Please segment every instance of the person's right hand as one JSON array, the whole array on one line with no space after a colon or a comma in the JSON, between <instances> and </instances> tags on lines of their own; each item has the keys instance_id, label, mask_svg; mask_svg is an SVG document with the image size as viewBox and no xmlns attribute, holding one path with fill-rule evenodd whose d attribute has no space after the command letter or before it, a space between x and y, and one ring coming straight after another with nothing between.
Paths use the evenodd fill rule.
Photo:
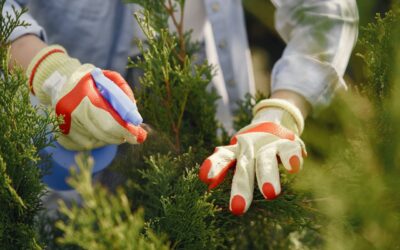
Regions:
<instances>
[{"instance_id":1,"label":"person's right hand","mask_svg":"<svg viewBox=\"0 0 400 250\"><path fill-rule=\"evenodd\" d=\"M133 93L131 89L127 83L119 73L111 71L103 71L104 76L110 80L122 90L132 102L130 106L134 107L130 115L132 123L125 121L121 116L101 93L98 89L91 73L96 67L90 64L82 64L76 59L69 57L65 49L60 46L50 46L43 49L34 57L29 66L27 72L31 92L36 95L41 103L47 105L51 105L54 109L56 114L63 116L63 122L60 127L62 133L58 138L58 142L67 149L74 150L88 150L100 147L109 144L120 144L126 141L131 144L142 143L146 138L147 134L145 130L141 128L142 118L137 110Z\"/></svg>"}]
</instances>

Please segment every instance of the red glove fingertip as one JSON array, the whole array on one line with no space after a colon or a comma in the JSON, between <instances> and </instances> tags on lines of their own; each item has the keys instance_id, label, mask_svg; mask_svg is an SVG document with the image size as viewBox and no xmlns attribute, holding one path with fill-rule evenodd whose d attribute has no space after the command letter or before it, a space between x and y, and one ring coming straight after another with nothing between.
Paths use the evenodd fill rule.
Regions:
<instances>
[{"instance_id":1,"label":"red glove fingertip","mask_svg":"<svg viewBox=\"0 0 400 250\"><path fill-rule=\"evenodd\" d=\"M265 199L270 200L274 199L278 196L277 195L274 188L272 184L268 182L267 182L263 184L262 188L262 192Z\"/></svg>"},{"instance_id":2,"label":"red glove fingertip","mask_svg":"<svg viewBox=\"0 0 400 250\"><path fill-rule=\"evenodd\" d=\"M135 126L129 123L128 122L126 126L124 126L130 133L136 137L136 139L137 143L141 144L142 143L147 139L147 131L142 128L139 126Z\"/></svg>"},{"instance_id":3,"label":"red glove fingertip","mask_svg":"<svg viewBox=\"0 0 400 250\"><path fill-rule=\"evenodd\" d=\"M206 184L208 184L212 181L208 178L208 174L211 168L212 164L211 160L210 159L206 159L202 164L200 168L199 175L200 180Z\"/></svg>"},{"instance_id":4,"label":"red glove fingertip","mask_svg":"<svg viewBox=\"0 0 400 250\"><path fill-rule=\"evenodd\" d=\"M298 173L300 169L300 160L298 156L297 155L293 155L289 160L290 165L291 167L291 171L290 169L289 173Z\"/></svg>"},{"instance_id":5,"label":"red glove fingertip","mask_svg":"<svg viewBox=\"0 0 400 250\"><path fill-rule=\"evenodd\" d=\"M246 206L246 202L242 195L236 195L232 198L231 203L230 209L232 213L233 214L237 216L240 216L244 214Z\"/></svg>"},{"instance_id":6,"label":"red glove fingertip","mask_svg":"<svg viewBox=\"0 0 400 250\"><path fill-rule=\"evenodd\" d=\"M139 127L138 131L137 138L138 143L143 143L147 138L147 131L146 131L140 127Z\"/></svg>"}]
</instances>

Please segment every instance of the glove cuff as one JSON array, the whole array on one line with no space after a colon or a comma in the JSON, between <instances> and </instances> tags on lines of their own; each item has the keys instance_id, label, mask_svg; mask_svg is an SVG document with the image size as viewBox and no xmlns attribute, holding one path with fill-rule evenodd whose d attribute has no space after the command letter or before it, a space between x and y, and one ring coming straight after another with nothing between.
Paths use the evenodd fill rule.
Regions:
<instances>
[{"instance_id":1,"label":"glove cuff","mask_svg":"<svg viewBox=\"0 0 400 250\"><path fill-rule=\"evenodd\" d=\"M27 74L29 81L29 87L32 93L37 96L37 97L42 104L51 104L52 100L58 93L54 93L61 89L62 86L76 69L80 67L81 63L76 59L69 57L65 49L61 46L57 45L49 46L41 50L32 60L27 69ZM58 77L59 79L58 84L51 84L47 87L45 83L50 77ZM55 82L53 78L52 82ZM57 85L57 88L53 86Z\"/></svg>"},{"instance_id":2,"label":"glove cuff","mask_svg":"<svg viewBox=\"0 0 400 250\"><path fill-rule=\"evenodd\" d=\"M296 106L289 102L285 100L281 99L265 99L256 104L253 109L253 116L255 117L259 111L263 109L270 108L277 108L282 109L282 110L287 112L294 121L296 125L297 129L296 133L300 135L303 131L304 127L304 120L303 116L300 111ZM282 125L284 125L285 126L284 122Z\"/></svg>"}]
</instances>

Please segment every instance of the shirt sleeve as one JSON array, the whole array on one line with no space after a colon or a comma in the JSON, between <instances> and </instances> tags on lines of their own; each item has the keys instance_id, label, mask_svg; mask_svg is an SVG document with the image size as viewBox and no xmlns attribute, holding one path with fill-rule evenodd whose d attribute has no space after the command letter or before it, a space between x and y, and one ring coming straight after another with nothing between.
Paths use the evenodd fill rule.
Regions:
<instances>
[{"instance_id":1,"label":"shirt sleeve","mask_svg":"<svg viewBox=\"0 0 400 250\"><path fill-rule=\"evenodd\" d=\"M46 41L46 35L44 30L33 18L29 13L24 13L20 18L20 20L25 22L30 25L29 26L23 27L17 27L11 34L9 40L13 41L22 36L28 34L33 34L37 36L43 40L44 41ZM15 18L15 14L14 10L19 11L21 11L21 6L17 1L11 0L6 0L2 13L2 18Z\"/></svg>"},{"instance_id":2,"label":"shirt sleeve","mask_svg":"<svg viewBox=\"0 0 400 250\"><path fill-rule=\"evenodd\" d=\"M275 25L278 32L287 44L284 52L281 58L274 66L272 73L272 82L271 91L284 90L294 91L302 95L314 107L328 104L335 90L342 87L346 88L343 76L358 35L358 12L355 0L272 0L277 8L275 15Z\"/></svg>"}]
</instances>

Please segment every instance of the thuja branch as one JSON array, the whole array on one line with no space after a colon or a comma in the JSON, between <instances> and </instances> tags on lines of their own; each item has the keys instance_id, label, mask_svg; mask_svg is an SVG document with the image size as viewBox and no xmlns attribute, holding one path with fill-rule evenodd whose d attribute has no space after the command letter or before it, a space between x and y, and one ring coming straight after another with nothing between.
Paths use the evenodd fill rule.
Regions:
<instances>
[{"instance_id":1,"label":"thuja branch","mask_svg":"<svg viewBox=\"0 0 400 250\"><path fill-rule=\"evenodd\" d=\"M38 151L50 144L46 135L53 132L51 128L57 128L56 118L51 117L47 110L40 107L31 105L27 80L21 67L15 66L11 69L10 48L11 43L10 36L16 28L29 26L21 18L26 9L8 8L5 0L0 0L0 11L2 15L0 22L0 105L1 109L0 116L0 215L0 249L40 249L37 237L35 217L41 208L41 196L44 192L44 187L40 180L42 174L38 166L40 159Z\"/></svg>"},{"instance_id":2,"label":"thuja branch","mask_svg":"<svg viewBox=\"0 0 400 250\"><path fill-rule=\"evenodd\" d=\"M179 22L176 16L176 11L172 2L172 0L168 0L164 6L175 27L178 36L179 50L177 56L180 61L181 65L184 66L186 61L186 45L184 31L184 3L182 2L179 3L180 13ZM184 112L189 92L185 91L183 98L183 102L179 110L179 113L177 121L172 121L172 129L175 134L175 146L177 151L180 151L181 146L180 145L180 131ZM170 80L167 78L165 81L167 96L166 102L168 105L168 114L171 114L171 99Z\"/></svg>"},{"instance_id":3,"label":"thuja branch","mask_svg":"<svg viewBox=\"0 0 400 250\"><path fill-rule=\"evenodd\" d=\"M184 15L185 0L168 0L164 1L148 0L128 0L140 4L143 8L141 12L134 14L147 40L138 43L142 56L130 62L130 66L144 70L144 74L140 79L140 87L135 91L139 101L138 104L146 123L150 124L157 131L163 133L173 145L173 151L179 153L186 150L188 146L204 145L214 143L216 127L214 116L216 95L207 91L207 86L212 78L212 67L205 62L194 64L193 56L199 49L198 45L190 41L190 32L186 32L184 28ZM168 23L169 19L173 25L171 31ZM192 135L195 130L197 135Z\"/></svg>"},{"instance_id":4,"label":"thuja branch","mask_svg":"<svg viewBox=\"0 0 400 250\"><path fill-rule=\"evenodd\" d=\"M164 81L165 82L166 94L165 102L166 104L168 117L171 123L172 130L175 134L175 144L174 144L177 151L181 150L180 149L179 134L179 126L177 126L174 120L172 113L172 97L169 77L167 75L166 78Z\"/></svg>"},{"instance_id":5,"label":"thuja branch","mask_svg":"<svg viewBox=\"0 0 400 250\"><path fill-rule=\"evenodd\" d=\"M167 4L164 5L165 8L175 27L177 31L179 42L180 52L179 50L178 57L182 64L186 63L185 62L186 52L186 45L184 31L184 1L179 2L180 14L180 18L179 23L175 15L175 9L172 0L168 0Z\"/></svg>"},{"instance_id":6,"label":"thuja branch","mask_svg":"<svg viewBox=\"0 0 400 250\"><path fill-rule=\"evenodd\" d=\"M165 8L174 25L178 35L179 51L177 54L177 56L181 63L182 67L185 67L186 61L186 46L184 30L184 1L179 2L180 13L179 22L176 16L176 11L172 2L172 0L168 0L166 5L164 5ZM179 109L179 112L177 120L172 122L172 129L175 134L175 146L177 151L179 152L181 147L180 142L180 135L182 120L186 105L188 96L190 91L185 91L183 95L183 101ZM165 79L166 86L168 103L171 103L171 96L170 83L169 79ZM171 105L169 105L168 108L171 109ZM171 113L171 110L168 111Z\"/></svg>"}]
</instances>

